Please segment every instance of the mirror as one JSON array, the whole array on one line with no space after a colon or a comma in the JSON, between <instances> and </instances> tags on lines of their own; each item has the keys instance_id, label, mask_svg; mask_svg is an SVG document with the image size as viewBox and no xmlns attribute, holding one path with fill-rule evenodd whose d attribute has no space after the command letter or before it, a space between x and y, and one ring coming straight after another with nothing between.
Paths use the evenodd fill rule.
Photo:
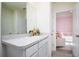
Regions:
<instances>
[{"instance_id":1,"label":"mirror","mask_svg":"<svg viewBox=\"0 0 79 59\"><path fill-rule=\"evenodd\" d=\"M26 20L26 3L24 2L5 2L3 3L2 4L2 9L1 7L2 11L1 16L2 17L1 22L1 33L2 35L15 34L22 34L26 33L27 29L26 25L27 27L26 23L27 25Z\"/></svg>"}]
</instances>

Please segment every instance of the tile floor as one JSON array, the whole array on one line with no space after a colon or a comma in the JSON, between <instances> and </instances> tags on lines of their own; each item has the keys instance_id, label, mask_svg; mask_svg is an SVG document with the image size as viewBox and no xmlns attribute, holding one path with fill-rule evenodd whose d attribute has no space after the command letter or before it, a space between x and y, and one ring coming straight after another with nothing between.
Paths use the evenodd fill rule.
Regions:
<instances>
[{"instance_id":1,"label":"tile floor","mask_svg":"<svg viewBox=\"0 0 79 59\"><path fill-rule=\"evenodd\" d=\"M72 50L66 47L59 47L55 50L57 51L53 51L52 56L55 57L72 57Z\"/></svg>"}]
</instances>

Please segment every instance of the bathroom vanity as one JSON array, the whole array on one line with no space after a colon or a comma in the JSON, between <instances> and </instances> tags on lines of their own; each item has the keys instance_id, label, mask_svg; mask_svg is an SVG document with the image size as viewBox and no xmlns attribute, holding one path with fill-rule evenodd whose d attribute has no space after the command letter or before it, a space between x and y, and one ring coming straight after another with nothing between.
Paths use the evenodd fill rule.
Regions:
<instances>
[{"instance_id":1,"label":"bathroom vanity","mask_svg":"<svg viewBox=\"0 0 79 59\"><path fill-rule=\"evenodd\" d=\"M33 36L29 37L31 36L21 35L15 35L11 36L10 34L10 37L6 37L8 36L4 37L3 35L2 40L3 45L7 46L6 47L7 52L6 50L7 54L5 54L9 57L50 57L51 54L50 53L51 49L50 51L49 47L50 49L49 44L49 38L50 40L49 35L45 34L41 34L43 35L35 36ZM20 36L20 37L19 38L19 36Z\"/></svg>"}]
</instances>

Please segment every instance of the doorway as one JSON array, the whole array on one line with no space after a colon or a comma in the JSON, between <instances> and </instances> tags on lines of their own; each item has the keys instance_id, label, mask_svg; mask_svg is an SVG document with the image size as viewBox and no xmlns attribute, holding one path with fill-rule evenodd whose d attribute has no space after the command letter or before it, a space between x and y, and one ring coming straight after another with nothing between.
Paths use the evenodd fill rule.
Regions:
<instances>
[{"instance_id":1,"label":"doorway","mask_svg":"<svg viewBox=\"0 0 79 59\"><path fill-rule=\"evenodd\" d=\"M73 42L72 44L73 40L72 36L73 28L73 15L72 10L68 10L68 11L57 12L56 15L56 51L54 56L57 57L55 56L62 57L72 57L72 48Z\"/></svg>"}]
</instances>

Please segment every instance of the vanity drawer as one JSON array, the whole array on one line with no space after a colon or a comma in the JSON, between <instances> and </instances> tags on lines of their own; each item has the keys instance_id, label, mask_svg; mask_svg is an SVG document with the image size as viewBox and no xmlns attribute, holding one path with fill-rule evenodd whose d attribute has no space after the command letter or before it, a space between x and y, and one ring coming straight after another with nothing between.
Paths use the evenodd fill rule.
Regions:
<instances>
[{"instance_id":1,"label":"vanity drawer","mask_svg":"<svg viewBox=\"0 0 79 59\"><path fill-rule=\"evenodd\" d=\"M47 37L45 38L43 39L45 40L40 41L39 44L39 48L40 48L48 41L48 37Z\"/></svg>"},{"instance_id":2,"label":"vanity drawer","mask_svg":"<svg viewBox=\"0 0 79 59\"><path fill-rule=\"evenodd\" d=\"M36 44L31 47L27 49L26 50L26 56L29 57L35 53L37 50L38 52L38 44Z\"/></svg>"}]
</instances>

